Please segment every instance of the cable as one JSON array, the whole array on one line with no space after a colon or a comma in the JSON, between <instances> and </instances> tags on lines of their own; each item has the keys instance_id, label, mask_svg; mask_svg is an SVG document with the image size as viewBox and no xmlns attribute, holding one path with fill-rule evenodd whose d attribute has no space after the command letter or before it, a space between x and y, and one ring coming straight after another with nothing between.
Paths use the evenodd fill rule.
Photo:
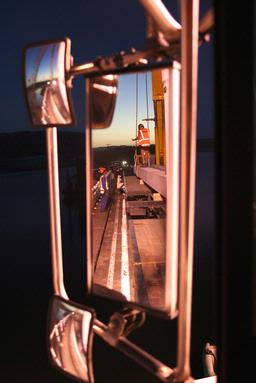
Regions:
<instances>
[{"instance_id":1,"label":"cable","mask_svg":"<svg viewBox=\"0 0 256 383\"><path fill-rule=\"evenodd\" d=\"M148 103L148 91L147 76L147 72L145 73L145 77L146 93L146 101L147 117L147 128L149 131L149 118Z\"/></svg>"}]
</instances>

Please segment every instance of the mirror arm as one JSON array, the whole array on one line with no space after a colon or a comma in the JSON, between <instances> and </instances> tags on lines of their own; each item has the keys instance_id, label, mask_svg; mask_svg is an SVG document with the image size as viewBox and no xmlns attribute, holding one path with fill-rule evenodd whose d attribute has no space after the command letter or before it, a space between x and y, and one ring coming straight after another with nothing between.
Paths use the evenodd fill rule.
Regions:
<instances>
[{"instance_id":1,"label":"mirror arm","mask_svg":"<svg viewBox=\"0 0 256 383\"><path fill-rule=\"evenodd\" d=\"M148 49L152 49L156 48L156 49L161 46L162 47L167 49L171 48L168 42L165 38L162 32L159 30L157 25L152 16L147 13L146 14L147 28L146 33L146 37L145 48ZM177 51L179 51L179 49L177 46Z\"/></svg>"},{"instance_id":2,"label":"mirror arm","mask_svg":"<svg viewBox=\"0 0 256 383\"><path fill-rule=\"evenodd\" d=\"M151 41L153 37L152 35L154 34L156 39L157 34L159 34L160 30L162 34L161 41L165 40L172 44L175 42L176 43L181 40L181 26L173 17L162 2L161 0L139 0L139 1L146 11L147 17L147 40ZM200 20L199 25L199 43L210 42L210 35L214 27L215 21L215 16L214 9L210 8L204 15Z\"/></svg>"},{"instance_id":3,"label":"mirror arm","mask_svg":"<svg viewBox=\"0 0 256 383\"><path fill-rule=\"evenodd\" d=\"M127 53L122 51L114 55L106 57L99 57L96 61L83 64L71 67L67 75L69 79L71 76L83 75L90 75L99 74L103 71L107 71L109 72L113 71L127 67L131 65L135 65L139 66L148 65L148 61L151 59L163 59L170 58L174 55L173 49L159 45L158 45L151 48L137 51L135 48L132 48L130 52Z\"/></svg>"},{"instance_id":4,"label":"mirror arm","mask_svg":"<svg viewBox=\"0 0 256 383\"><path fill-rule=\"evenodd\" d=\"M163 34L164 38L169 42L173 42L180 38L181 29L181 25L176 21L162 2L161 0L139 0L139 1L146 11L148 15L150 15L159 29Z\"/></svg>"},{"instance_id":5,"label":"mirror arm","mask_svg":"<svg viewBox=\"0 0 256 383\"><path fill-rule=\"evenodd\" d=\"M135 48L131 48L130 52L126 52L122 51L111 56L104 57L100 57L93 62L88 62L83 64L72 66L67 73L67 81L73 78L74 76L83 75L87 76L101 74L102 71L106 71L110 72L118 69L122 69L132 65L140 66L147 65L150 59L174 59L180 61L181 39L180 32L177 38L173 39L171 44L171 46L157 28L153 17L147 14L148 21L147 32L147 36L145 44L145 49L137 50ZM214 19L214 15L212 9L207 13L206 18L202 17L202 27L199 33L199 43L208 42L211 30L213 29Z\"/></svg>"},{"instance_id":6,"label":"mirror arm","mask_svg":"<svg viewBox=\"0 0 256 383\"><path fill-rule=\"evenodd\" d=\"M159 378L162 382L172 382L174 378L174 370L164 364L129 340L122 336L118 336L114 335L112 331L106 325L99 321L100 320L95 319L94 321L93 328L94 332L112 347L118 350L140 365L148 371Z\"/></svg>"},{"instance_id":7,"label":"mirror arm","mask_svg":"<svg viewBox=\"0 0 256 383\"><path fill-rule=\"evenodd\" d=\"M145 312L140 310L133 309L128 307L129 308L124 308L122 312L115 312L111 317L108 326L109 330L116 336L128 336L131 332L140 327L144 324L146 316Z\"/></svg>"},{"instance_id":8,"label":"mirror arm","mask_svg":"<svg viewBox=\"0 0 256 383\"><path fill-rule=\"evenodd\" d=\"M196 146L197 138L196 134L197 120L197 94L198 72L198 43L199 13L199 0L185 0L181 2L182 34L181 68L182 72L181 81L181 145L180 172L180 236L179 240L180 252L179 293L178 341L177 348L177 374L179 381L184 381L189 378L191 373L190 359L191 326L192 304L193 270L194 242L195 208L196 154Z\"/></svg>"},{"instance_id":9,"label":"mirror arm","mask_svg":"<svg viewBox=\"0 0 256 383\"><path fill-rule=\"evenodd\" d=\"M210 33L211 33L214 27L215 23L215 13L213 8L210 8L199 21L199 33L201 37L201 41L205 41L208 42L210 37Z\"/></svg>"},{"instance_id":10,"label":"mirror arm","mask_svg":"<svg viewBox=\"0 0 256 383\"><path fill-rule=\"evenodd\" d=\"M55 127L48 127L46 130L47 154L48 164L48 180L49 188L50 220L51 245L52 257L52 272L54 293L66 299L68 299L64 284L63 272L62 253L61 221L60 214L60 203L59 182L58 159L57 129L56 127Z\"/></svg>"}]
</instances>

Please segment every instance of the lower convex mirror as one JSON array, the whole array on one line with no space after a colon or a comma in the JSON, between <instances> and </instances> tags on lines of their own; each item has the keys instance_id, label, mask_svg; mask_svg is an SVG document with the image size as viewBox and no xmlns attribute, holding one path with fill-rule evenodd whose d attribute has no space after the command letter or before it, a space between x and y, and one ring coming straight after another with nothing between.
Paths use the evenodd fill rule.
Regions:
<instances>
[{"instance_id":1,"label":"lower convex mirror","mask_svg":"<svg viewBox=\"0 0 256 383\"><path fill-rule=\"evenodd\" d=\"M66 373L81 382L87 382L92 383L94 380L93 376L92 359L91 355L92 351L92 345L93 331L92 326L95 315L93 310L90 308L84 307L72 302L63 299L57 296L53 296L50 303L48 322L48 349L51 361L56 368Z\"/></svg>"}]
</instances>

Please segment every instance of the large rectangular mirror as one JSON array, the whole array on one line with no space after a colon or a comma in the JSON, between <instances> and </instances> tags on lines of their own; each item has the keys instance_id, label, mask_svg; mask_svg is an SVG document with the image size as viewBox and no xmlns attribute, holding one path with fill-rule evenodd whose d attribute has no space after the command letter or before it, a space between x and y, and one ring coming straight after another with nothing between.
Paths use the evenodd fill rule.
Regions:
<instances>
[{"instance_id":1,"label":"large rectangular mirror","mask_svg":"<svg viewBox=\"0 0 256 383\"><path fill-rule=\"evenodd\" d=\"M88 275L92 277L88 282L93 294L134 304L145 309L173 317L177 315L178 242L179 192L179 86L180 70L178 65L166 68L148 70L144 72L119 74L118 79L118 88L113 118L109 127L103 130L93 129L93 123L88 117L86 138L87 156L87 184L90 188L91 194L87 193L87 252L90 256ZM95 100L92 96L95 79L87 79L87 114L92 116Z\"/></svg>"},{"instance_id":2,"label":"large rectangular mirror","mask_svg":"<svg viewBox=\"0 0 256 383\"><path fill-rule=\"evenodd\" d=\"M27 104L28 109L31 121L33 126L43 127L58 126L68 126L74 123L74 118L70 93L70 84L66 79L71 63L70 47L71 45L70 39L66 39L30 45L24 49L23 75L24 79L24 86Z\"/></svg>"}]
</instances>

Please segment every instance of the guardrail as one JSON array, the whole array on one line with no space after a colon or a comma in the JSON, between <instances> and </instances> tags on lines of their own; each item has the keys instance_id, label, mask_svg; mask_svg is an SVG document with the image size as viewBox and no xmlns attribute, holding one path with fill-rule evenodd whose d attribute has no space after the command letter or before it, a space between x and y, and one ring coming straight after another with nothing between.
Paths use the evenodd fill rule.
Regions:
<instances>
[{"instance_id":1,"label":"guardrail","mask_svg":"<svg viewBox=\"0 0 256 383\"><path fill-rule=\"evenodd\" d=\"M94 186L93 185L92 191L93 199L92 197L93 204L92 202L94 208L94 206L95 206L99 199L101 194L100 193L100 183L98 180Z\"/></svg>"}]
</instances>

